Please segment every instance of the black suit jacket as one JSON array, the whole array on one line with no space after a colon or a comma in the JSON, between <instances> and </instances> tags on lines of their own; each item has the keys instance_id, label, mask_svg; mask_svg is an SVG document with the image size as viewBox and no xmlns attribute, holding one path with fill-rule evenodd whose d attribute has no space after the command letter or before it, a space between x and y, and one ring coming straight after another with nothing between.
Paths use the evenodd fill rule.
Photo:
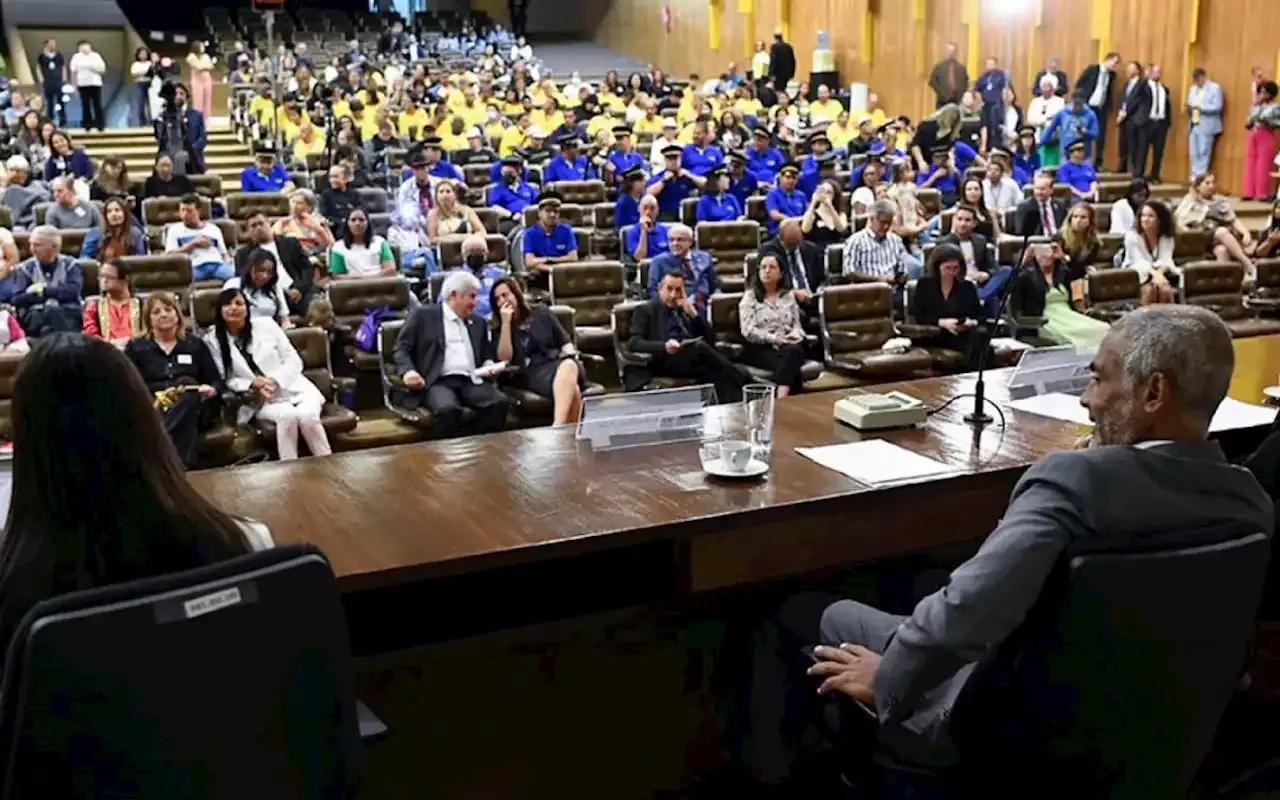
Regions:
<instances>
[{"instance_id":1,"label":"black suit jacket","mask_svg":"<svg viewBox=\"0 0 1280 800\"><path fill-rule=\"evenodd\" d=\"M662 372L662 361L666 356L664 343L668 340L664 307L656 297L635 308L632 315L628 345L631 352L650 355L652 363L644 367L628 365L624 370L623 383L625 391L639 391L649 384L653 376ZM690 337L701 337L709 345L713 345L715 340L714 332L706 322L696 315L692 317L685 315Z\"/></svg>"},{"instance_id":2,"label":"black suit jacket","mask_svg":"<svg viewBox=\"0 0 1280 800\"><path fill-rule=\"evenodd\" d=\"M826 259L826 253L824 248L812 242L802 240L798 249L801 263L809 283L809 290L814 293L827 284ZM791 275L791 266L784 247L775 239L767 243L761 248L760 255L773 254L779 259L780 265L787 274ZM803 288L795 284L793 279L793 288Z\"/></svg>"},{"instance_id":3,"label":"black suit jacket","mask_svg":"<svg viewBox=\"0 0 1280 800\"><path fill-rule=\"evenodd\" d=\"M444 325L444 309L442 305L430 304L419 307L407 319L396 340L394 356L397 372L402 375L410 371L417 371L423 378L428 388L440 379L444 364L446 344ZM491 344L484 321L473 315L466 320L477 367L494 358ZM402 402L407 408L414 408L420 400L421 392L407 393Z\"/></svg>"},{"instance_id":4,"label":"black suit jacket","mask_svg":"<svg viewBox=\"0 0 1280 800\"><path fill-rule=\"evenodd\" d=\"M1100 65L1095 63L1090 65L1084 69L1076 83L1074 92L1084 92L1086 105L1091 97L1097 86L1101 69ZM1102 107L1103 111L1109 111L1112 106L1112 98L1115 93L1116 85L1120 78L1114 71L1110 77L1110 85L1104 98ZM1100 124L1104 121L1099 119Z\"/></svg>"},{"instance_id":5,"label":"black suit jacket","mask_svg":"<svg viewBox=\"0 0 1280 800\"><path fill-rule=\"evenodd\" d=\"M1058 84L1054 94L1060 97L1066 97L1070 88L1068 75L1064 72L1059 70L1053 73L1057 79ZM1040 94L1040 84L1044 77L1050 73L1046 70L1040 70L1035 76L1031 90L1030 97L1038 97Z\"/></svg>"},{"instance_id":6,"label":"black suit jacket","mask_svg":"<svg viewBox=\"0 0 1280 800\"><path fill-rule=\"evenodd\" d=\"M942 295L940 280L936 275L922 276L917 282L912 297L912 312L916 322L925 325L937 325L939 320L945 318L983 320L985 315L974 284L962 278L957 280L950 295L946 297Z\"/></svg>"},{"instance_id":7,"label":"black suit jacket","mask_svg":"<svg viewBox=\"0 0 1280 800\"><path fill-rule=\"evenodd\" d=\"M1126 123L1134 125L1144 125L1149 121L1154 99L1150 84L1146 79L1139 79L1126 103Z\"/></svg>"},{"instance_id":8,"label":"black suit jacket","mask_svg":"<svg viewBox=\"0 0 1280 800\"><path fill-rule=\"evenodd\" d=\"M979 271L994 274L996 267L995 260L990 249L988 240L980 234L973 232L969 236L974 250L975 264ZM945 236L938 240L938 244L950 244L958 247L960 243L958 236L953 233Z\"/></svg>"},{"instance_id":9,"label":"black suit jacket","mask_svg":"<svg viewBox=\"0 0 1280 800\"><path fill-rule=\"evenodd\" d=\"M1033 197L1021 202L1015 212L1015 234L1019 236L1040 236L1045 235L1043 227L1039 205ZM1050 202L1057 229L1061 230L1067 214L1067 206L1060 200L1054 197Z\"/></svg>"},{"instance_id":10,"label":"black suit jacket","mask_svg":"<svg viewBox=\"0 0 1280 800\"><path fill-rule=\"evenodd\" d=\"M784 91L788 82L794 77L796 70L796 61L794 51L791 45L783 41L776 41L771 45L770 56L770 65L769 74L775 77L776 81L775 85L778 91Z\"/></svg>"}]
</instances>

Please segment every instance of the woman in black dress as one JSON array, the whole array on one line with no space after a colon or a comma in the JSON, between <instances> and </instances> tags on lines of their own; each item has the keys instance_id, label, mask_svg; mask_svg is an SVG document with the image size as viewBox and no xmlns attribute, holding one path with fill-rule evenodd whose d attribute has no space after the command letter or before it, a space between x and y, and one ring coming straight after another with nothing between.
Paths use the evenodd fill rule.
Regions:
<instances>
[{"instance_id":1,"label":"woman in black dress","mask_svg":"<svg viewBox=\"0 0 1280 800\"><path fill-rule=\"evenodd\" d=\"M494 310L491 325L498 359L520 368L516 383L536 395L552 399L554 404L553 423L557 425L577 421L581 410L582 392L585 387L585 373L576 359L577 351L568 335L548 307L541 305L530 307L515 279L507 277L497 281L490 292L490 308Z\"/></svg>"},{"instance_id":2,"label":"woman in black dress","mask_svg":"<svg viewBox=\"0 0 1280 800\"><path fill-rule=\"evenodd\" d=\"M927 172L930 162L930 153L937 148L945 146L950 147L960 137L963 119L963 115L959 106L954 104L946 104L918 124L915 134L908 147L908 152L915 160L919 171Z\"/></svg>"},{"instance_id":3,"label":"woman in black dress","mask_svg":"<svg viewBox=\"0 0 1280 800\"><path fill-rule=\"evenodd\" d=\"M186 467L190 469L196 465L198 436L201 429L212 427L216 420L217 400L222 382L207 346L197 336L185 336L182 313L175 297L167 292L154 292L146 299L142 315L145 333L126 344L125 354L137 368L163 417L165 427Z\"/></svg>"},{"instance_id":4,"label":"woman in black dress","mask_svg":"<svg viewBox=\"0 0 1280 800\"><path fill-rule=\"evenodd\" d=\"M964 258L959 246L944 244L934 249L926 274L918 280L912 298L912 312L916 323L941 327L941 333L934 341L939 347L964 353L965 369L977 369L980 353L976 331L978 322L984 315L975 285L963 278Z\"/></svg>"}]
</instances>

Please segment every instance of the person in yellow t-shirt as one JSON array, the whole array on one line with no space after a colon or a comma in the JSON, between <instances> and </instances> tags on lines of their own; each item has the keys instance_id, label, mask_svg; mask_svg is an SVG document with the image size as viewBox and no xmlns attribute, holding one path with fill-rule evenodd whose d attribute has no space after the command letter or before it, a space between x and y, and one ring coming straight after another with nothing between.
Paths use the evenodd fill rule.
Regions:
<instances>
[{"instance_id":1,"label":"person in yellow t-shirt","mask_svg":"<svg viewBox=\"0 0 1280 800\"><path fill-rule=\"evenodd\" d=\"M677 108L676 118L679 125L684 126L691 122L698 114L697 109L701 107L705 101L705 96L699 91L693 90L692 87L687 87Z\"/></svg>"},{"instance_id":2,"label":"person in yellow t-shirt","mask_svg":"<svg viewBox=\"0 0 1280 800\"><path fill-rule=\"evenodd\" d=\"M555 98L549 98L543 107L535 109L530 115L531 124L538 127L544 131L554 131L564 123L563 113L559 111L558 102Z\"/></svg>"},{"instance_id":3,"label":"person in yellow t-shirt","mask_svg":"<svg viewBox=\"0 0 1280 800\"><path fill-rule=\"evenodd\" d=\"M365 107L361 116L357 122L360 132L361 140L366 142L376 136L381 120L387 118L385 109L381 109L371 110L367 107Z\"/></svg>"},{"instance_id":4,"label":"person in yellow t-shirt","mask_svg":"<svg viewBox=\"0 0 1280 800\"><path fill-rule=\"evenodd\" d=\"M259 125L269 126L276 115L276 106L272 98L270 84L264 81L257 86L258 94L249 101L248 112L255 118Z\"/></svg>"},{"instance_id":5,"label":"person in yellow t-shirt","mask_svg":"<svg viewBox=\"0 0 1280 800\"><path fill-rule=\"evenodd\" d=\"M327 152L325 139L317 134L314 126L309 122L300 127L298 136L293 146L293 157L299 162L305 163L307 155Z\"/></svg>"},{"instance_id":6,"label":"person in yellow t-shirt","mask_svg":"<svg viewBox=\"0 0 1280 800\"><path fill-rule=\"evenodd\" d=\"M297 137L302 126L310 123L309 117L305 111L300 109L295 95L287 94L283 99L282 107L277 110L276 123L282 139L285 143L292 143Z\"/></svg>"},{"instance_id":7,"label":"person in yellow t-shirt","mask_svg":"<svg viewBox=\"0 0 1280 800\"><path fill-rule=\"evenodd\" d=\"M613 113L625 113L626 107L626 102L618 95L608 91L602 91L598 93L597 98L603 107Z\"/></svg>"},{"instance_id":8,"label":"person in yellow t-shirt","mask_svg":"<svg viewBox=\"0 0 1280 800\"><path fill-rule=\"evenodd\" d=\"M869 92L866 108L858 110L853 116L859 123L864 119L870 119L874 128L879 129L889 121L889 117L883 109L879 107L879 99L877 94Z\"/></svg>"},{"instance_id":9,"label":"person in yellow t-shirt","mask_svg":"<svg viewBox=\"0 0 1280 800\"><path fill-rule=\"evenodd\" d=\"M589 104L584 107L584 111L588 113L594 112L595 116L591 116L586 129L587 137L594 140L600 131L604 131L612 136L612 130L617 121L609 114L603 113L603 109L599 106Z\"/></svg>"},{"instance_id":10,"label":"person in yellow t-shirt","mask_svg":"<svg viewBox=\"0 0 1280 800\"><path fill-rule=\"evenodd\" d=\"M406 95L404 107L399 116L397 124L397 128L399 135L407 140L414 141L420 140L424 136L429 119L428 115L412 95Z\"/></svg>"},{"instance_id":11,"label":"person in yellow t-shirt","mask_svg":"<svg viewBox=\"0 0 1280 800\"><path fill-rule=\"evenodd\" d=\"M858 128L850 122L850 112L842 110L834 122L829 125L825 131L834 149L844 149L850 141L858 135Z\"/></svg>"},{"instance_id":12,"label":"person in yellow t-shirt","mask_svg":"<svg viewBox=\"0 0 1280 800\"><path fill-rule=\"evenodd\" d=\"M762 81L768 76L770 63L770 53L766 46L764 41L757 41L755 45L755 51L752 57L751 64L751 71L753 79L757 81Z\"/></svg>"},{"instance_id":13,"label":"person in yellow t-shirt","mask_svg":"<svg viewBox=\"0 0 1280 800\"><path fill-rule=\"evenodd\" d=\"M514 88L509 88L504 93L500 109L501 113L505 115L517 115L523 112L523 107L520 101L520 96Z\"/></svg>"},{"instance_id":14,"label":"person in yellow t-shirt","mask_svg":"<svg viewBox=\"0 0 1280 800\"><path fill-rule=\"evenodd\" d=\"M441 140L441 147L446 153L466 149L468 145L464 120L460 116L454 115L446 129L436 132Z\"/></svg>"},{"instance_id":15,"label":"person in yellow t-shirt","mask_svg":"<svg viewBox=\"0 0 1280 800\"><path fill-rule=\"evenodd\" d=\"M526 144L526 133L530 126L530 118L528 114L521 114L514 125L506 130L503 134L499 146L499 156L504 157L510 156Z\"/></svg>"},{"instance_id":16,"label":"person in yellow t-shirt","mask_svg":"<svg viewBox=\"0 0 1280 800\"><path fill-rule=\"evenodd\" d=\"M508 126L498 107L498 100L487 105L486 112L486 119L484 129L484 136L489 146L496 148L506 131Z\"/></svg>"},{"instance_id":17,"label":"person in yellow t-shirt","mask_svg":"<svg viewBox=\"0 0 1280 800\"><path fill-rule=\"evenodd\" d=\"M742 114L759 117L763 112L763 105L756 97L754 88L751 84L743 83L736 91L736 99L732 107Z\"/></svg>"},{"instance_id":18,"label":"person in yellow t-shirt","mask_svg":"<svg viewBox=\"0 0 1280 800\"><path fill-rule=\"evenodd\" d=\"M645 104L645 115L635 121L632 127L635 134L639 134L644 133L661 134L663 126L663 117L657 112L658 105L655 99L649 98Z\"/></svg>"},{"instance_id":19,"label":"person in yellow t-shirt","mask_svg":"<svg viewBox=\"0 0 1280 800\"><path fill-rule=\"evenodd\" d=\"M355 95L364 105L367 112L374 113L385 105L386 96L375 87L371 86L360 91Z\"/></svg>"},{"instance_id":20,"label":"person in yellow t-shirt","mask_svg":"<svg viewBox=\"0 0 1280 800\"><path fill-rule=\"evenodd\" d=\"M814 126L834 122L843 109L842 104L831 97L830 88L821 84L818 88L818 99L809 104L809 125Z\"/></svg>"}]
</instances>

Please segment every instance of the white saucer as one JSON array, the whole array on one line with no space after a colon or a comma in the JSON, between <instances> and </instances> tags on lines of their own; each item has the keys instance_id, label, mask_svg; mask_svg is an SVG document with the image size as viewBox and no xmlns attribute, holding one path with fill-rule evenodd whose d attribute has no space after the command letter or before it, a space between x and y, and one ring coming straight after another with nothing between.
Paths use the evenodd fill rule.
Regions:
<instances>
[{"instance_id":1,"label":"white saucer","mask_svg":"<svg viewBox=\"0 0 1280 800\"><path fill-rule=\"evenodd\" d=\"M703 464L704 471L715 476L725 478L754 478L766 474L770 468L768 463L754 458L749 462L745 470L739 472L731 471L723 464L722 459L717 458Z\"/></svg>"},{"instance_id":2,"label":"white saucer","mask_svg":"<svg viewBox=\"0 0 1280 800\"><path fill-rule=\"evenodd\" d=\"M1265 396L1272 399L1280 400L1280 386L1271 386L1269 387L1265 387L1262 391Z\"/></svg>"}]
</instances>

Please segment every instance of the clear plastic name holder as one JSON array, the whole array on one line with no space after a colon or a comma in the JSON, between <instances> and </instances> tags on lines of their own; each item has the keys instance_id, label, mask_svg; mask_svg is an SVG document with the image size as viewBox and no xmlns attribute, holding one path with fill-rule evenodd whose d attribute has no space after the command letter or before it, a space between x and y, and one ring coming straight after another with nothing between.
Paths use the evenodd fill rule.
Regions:
<instances>
[{"instance_id":1,"label":"clear plastic name holder","mask_svg":"<svg viewBox=\"0 0 1280 800\"><path fill-rule=\"evenodd\" d=\"M1090 365L1095 351L1091 349L1078 349L1073 345L1035 348L1025 351L1008 384L1008 392L1011 399L1016 400L1052 393L1079 395L1087 388L1090 378Z\"/></svg>"},{"instance_id":2,"label":"clear plastic name holder","mask_svg":"<svg viewBox=\"0 0 1280 800\"><path fill-rule=\"evenodd\" d=\"M710 385L694 386L584 398L575 440L588 443L594 451L702 440L708 423L706 409L717 402L714 388Z\"/></svg>"}]
</instances>

